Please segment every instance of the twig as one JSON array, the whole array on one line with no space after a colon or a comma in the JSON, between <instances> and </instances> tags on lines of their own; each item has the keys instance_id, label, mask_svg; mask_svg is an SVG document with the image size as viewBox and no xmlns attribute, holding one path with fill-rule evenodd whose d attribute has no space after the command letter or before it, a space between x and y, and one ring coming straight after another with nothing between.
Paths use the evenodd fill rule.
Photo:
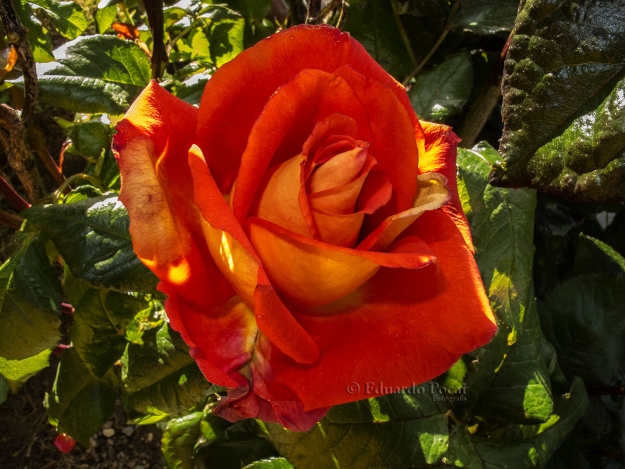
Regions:
<instances>
[{"instance_id":1,"label":"twig","mask_svg":"<svg viewBox=\"0 0 625 469\"><path fill-rule=\"evenodd\" d=\"M396 23L406 49L414 67L417 63L412 47L408 38L403 24L398 11L397 0L391 0L391 3Z\"/></svg>"},{"instance_id":2,"label":"twig","mask_svg":"<svg viewBox=\"0 0 625 469\"><path fill-rule=\"evenodd\" d=\"M37 154L47 170L56 182L57 186L62 184L65 180L61 170L50 153L45 143L45 138L40 128L35 123L28 128L26 135L26 138L30 148Z\"/></svg>"},{"instance_id":3,"label":"twig","mask_svg":"<svg viewBox=\"0 0 625 469\"><path fill-rule=\"evenodd\" d=\"M505 60L512 36L511 32L499 58L493 67L488 79L482 88L476 100L471 107L459 132L459 136L462 140L460 146L464 148L472 148L477 138L497 103L502 93L501 87Z\"/></svg>"},{"instance_id":4,"label":"twig","mask_svg":"<svg viewBox=\"0 0 625 469\"><path fill-rule=\"evenodd\" d=\"M23 210L30 207L31 205L19 195L9 183L0 175L0 194L4 195L11 204L16 210L21 212Z\"/></svg>"},{"instance_id":5,"label":"twig","mask_svg":"<svg viewBox=\"0 0 625 469\"><path fill-rule=\"evenodd\" d=\"M308 8L306 18L306 24L314 24L315 19L319 16L319 13L321 9L321 0L309 0L308 4Z\"/></svg>"},{"instance_id":6,"label":"twig","mask_svg":"<svg viewBox=\"0 0 625 469\"><path fill-rule=\"evenodd\" d=\"M0 140L6 152L9 163L19 178L31 202L36 202L43 194L43 184L35 165L34 158L27 148L25 141L26 129L34 117L38 101L38 90L35 64L31 48L26 36L27 31L21 23L11 0L0 0L0 16L9 41L15 48L24 79L24 96L23 109L21 115L7 105L2 106L2 119L0 133Z\"/></svg>"},{"instance_id":7,"label":"twig","mask_svg":"<svg viewBox=\"0 0 625 469\"><path fill-rule=\"evenodd\" d=\"M163 0L144 0L144 3L153 40L153 51L151 59L152 78L159 81L161 77L161 64L167 61L166 49L164 42L164 25Z\"/></svg>"},{"instance_id":8,"label":"twig","mask_svg":"<svg viewBox=\"0 0 625 469\"><path fill-rule=\"evenodd\" d=\"M411 79L415 77L428 62L442 43L451 29L451 23L461 4L461 0L456 0L453 4L445 25L443 30L436 42L426 56L406 78L402 83L405 87L410 83Z\"/></svg>"},{"instance_id":9,"label":"twig","mask_svg":"<svg viewBox=\"0 0 625 469\"><path fill-rule=\"evenodd\" d=\"M20 229L24 221L24 219L18 216L2 210L0 210L0 224L7 226L16 230Z\"/></svg>"}]
</instances>

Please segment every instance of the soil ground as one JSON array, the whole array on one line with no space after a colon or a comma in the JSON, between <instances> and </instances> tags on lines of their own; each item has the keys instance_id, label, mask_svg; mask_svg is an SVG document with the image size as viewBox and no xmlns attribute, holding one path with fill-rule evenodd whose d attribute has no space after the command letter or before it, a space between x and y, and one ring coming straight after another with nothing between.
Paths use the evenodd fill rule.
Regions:
<instances>
[{"instance_id":1,"label":"soil ground","mask_svg":"<svg viewBox=\"0 0 625 469\"><path fill-rule=\"evenodd\" d=\"M0 405L0 468L9 469L167 469L160 448L160 430L154 425L140 426L127 423L125 414L120 402L116 405L115 413L92 438L92 448L86 449L79 444L68 454L61 453L53 444L57 434L55 428L49 424L43 404L45 393L51 390L54 380L56 366L51 366L25 383L16 394L10 394L5 402ZM115 434L108 438L103 433L110 434L113 429Z\"/></svg>"}]
</instances>

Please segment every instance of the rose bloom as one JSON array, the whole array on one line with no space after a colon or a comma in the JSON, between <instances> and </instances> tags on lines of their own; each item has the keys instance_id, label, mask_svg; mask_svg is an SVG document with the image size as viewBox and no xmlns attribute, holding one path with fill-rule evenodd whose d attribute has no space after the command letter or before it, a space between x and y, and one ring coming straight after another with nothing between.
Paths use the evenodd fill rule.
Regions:
<instances>
[{"instance_id":1,"label":"rose bloom","mask_svg":"<svg viewBox=\"0 0 625 469\"><path fill-rule=\"evenodd\" d=\"M450 368L460 356L488 342L497 330L472 252L470 231L462 211L456 187L456 137L449 127L418 121L404 88L383 70L350 35L328 26L297 26L263 40L216 71L207 84L198 110L151 82L118 125L114 145L122 176L121 200L128 209L134 251L160 280L159 289L168 296L165 306L172 327L180 332L206 379L229 390L213 412L231 421L254 417L306 432L334 405L371 397L369 382L382 389L400 389L432 379Z\"/></svg>"}]
</instances>

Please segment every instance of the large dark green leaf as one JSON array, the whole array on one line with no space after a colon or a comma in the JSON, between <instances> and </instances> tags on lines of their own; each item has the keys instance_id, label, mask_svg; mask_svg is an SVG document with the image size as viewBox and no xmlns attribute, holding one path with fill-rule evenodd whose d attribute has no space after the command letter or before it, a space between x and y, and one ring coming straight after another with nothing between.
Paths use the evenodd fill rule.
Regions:
<instances>
[{"instance_id":1,"label":"large dark green leaf","mask_svg":"<svg viewBox=\"0 0 625 469\"><path fill-rule=\"evenodd\" d=\"M50 266L44 245L35 233L18 233L16 240L16 249L12 256L0 269L0 356L8 360L19 360L31 357L57 345L60 339L60 316L61 294L60 284Z\"/></svg>"},{"instance_id":2,"label":"large dark green leaf","mask_svg":"<svg viewBox=\"0 0 625 469\"><path fill-rule=\"evenodd\" d=\"M194 412L179 418L172 419L168 422L162 437L161 446L163 454L168 465L169 469L194 469L194 453L195 447L201 434L200 425L204 412Z\"/></svg>"},{"instance_id":3,"label":"large dark green leaf","mask_svg":"<svg viewBox=\"0 0 625 469\"><path fill-rule=\"evenodd\" d=\"M470 97L473 81L473 72L470 52L461 52L448 58L434 69L423 73L419 75L409 91L409 96L414 109L420 119L436 122L444 122L450 117L459 113Z\"/></svg>"},{"instance_id":4,"label":"large dark green leaf","mask_svg":"<svg viewBox=\"0 0 625 469\"><path fill-rule=\"evenodd\" d=\"M59 432L68 434L86 447L90 447L89 439L111 415L113 411L117 394L118 380L112 369L100 380L93 377L81 361L77 352L73 349L64 351L51 394L46 396L46 405L50 422L57 427Z\"/></svg>"},{"instance_id":5,"label":"large dark green leaf","mask_svg":"<svg viewBox=\"0 0 625 469\"><path fill-rule=\"evenodd\" d=\"M379 64L398 80L403 80L411 71L414 66L413 60L402 38L390 1L380 0L351 0L349 4L349 10L344 30L348 32L358 40Z\"/></svg>"},{"instance_id":6,"label":"large dark green leaf","mask_svg":"<svg viewBox=\"0 0 625 469\"><path fill-rule=\"evenodd\" d=\"M532 284L533 227L536 198L534 191L501 189L490 186L487 181L491 163L497 156L496 150L485 144L481 144L471 150L460 149L458 155L460 197L472 230L476 251L476 260L494 311L499 320L499 333L489 345L465 357L469 371L465 377L468 393L466 402L459 402L460 412L475 412L489 416L505 418L518 422L547 420L553 405L548 373L542 353L542 335L539 327Z\"/></svg>"},{"instance_id":7,"label":"large dark green leaf","mask_svg":"<svg viewBox=\"0 0 625 469\"><path fill-rule=\"evenodd\" d=\"M308 433L291 432L276 424L262 424L266 436L283 455L298 469L338 467L360 468L381 467L389 469L396 468L417 467L438 462L448 447L448 419L444 402L435 400L435 394L430 392L416 393L395 394L334 407L320 423Z\"/></svg>"},{"instance_id":8,"label":"large dark green leaf","mask_svg":"<svg viewBox=\"0 0 625 469\"><path fill-rule=\"evenodd\" d=\"M453 19L452 26L484 35L492 34L503 32L511 31L514 25L519 5L519 0L464 0L460 9Z\"/></svg>"},{"instance_id":9,"label":"large dark green leaf","mask_svg":"<svg viewBox=\"0 0 625 469\"><path fill-rule=\"evenodd\" d=\"M606 202L625 199L625 98L625 0L602 2L591 0L526 0L516 22L516 29L505 64L503 115L505 126L500 148L504 161L496 166L490 177L493 184L506 187L528 186L574 201Z\"/></svg>"},{"instance_id":10,"label":"large dark green leaf","mask_svg":"<svg viewBox=\"0 0 625 469\"><path fill-rule=\"evenodd\" d=\"M9 389L9 385L7 381L0 375L0 405L6 401L8 395Z\"/></svg>"},{"instance_id":11,"label":"large dark green leaf","mask_svg":"<svg viewBox=\"0 0 625 469\"><path fill-rule=\"evenodd\" d=\"M472 435L461 425L455 428L450 437L450 450L444 460L445 464L472 469L496 469L509 468L520 469L543 468L555 450L559 447L575 425L586 409L588 401L582 380L576 379L572 385L570 393L560 397L555 401L554 412L547 422L539 425L512 425L507 428L503 438L488 438Z\"/></svg>"},{"instance_id":12,"label":"large dark green leaf","mask_svg":"<svg viewBox=\"0 0 625 469\"><path fill-rule=\"evenodd\" d=\"M80 6L73 2L58 2L55 0L29 0L30 3L43 9L58 32L69 39L74 39L80 36L88 27L89 23Z\"/></svg>"},{"instance_id":13,"label":"large dark green leaf","mask_svg":"<svg viewBox=\"0 0 625 469\"><path fill-rule=\"evenodd\" d=\"M573 278L554 288L539 302L542 326L547 337L555 347L560 365L567 377L581 376L588 385L598 386L622 384L625 371L625 344L623 340L625 333L625 277L602 274L593 274Z\"/></svg>"},{"instance_id":14,"label":"large dark green leaf","mask_svg":"<svg viewBox=\"0 0 625 469\"><path fill-rule=\"evenodd\" d=\"M268 458L253 463L246 466L244 469L293 469L293 466L284 458Z\"/></svg>"},{"instance_id":15,"label":"large dark green leaf","mask_svg":"<svg viewBox=\"0 0 625 469\"><path fill-rule=\"evenodd\" d=\"M197 469L238 469L253 462L278 455L272 445L265 439L258 436L258 430L255 421L250 419L238 422L224 428L224 421L218 417L208 414L202 422L202 435L206 442L199 445L197 449L196 464Z\"/></svg>"},{"instance_id":16,"label":"large dark green leaf","mask_svg":"<svg viewBox=\"0 0 625 469\"><path fill-rule=\"evenodd\" d=\"M182 415L205 397L211 386L206 380L190 355L186 346L178 334L169 328L166 323L143 334L142 344L133 343L129 344L123 357L122 377L124 396L127 411L132 418L142 419L143 422L157 421L171 415L176 416Z\"/></svg>"},{"instance_id":17,"label":"large dark green leaf","mask_svg":"<svg viewBox=\"0 0 625 469\"><path fill-rule=\"evenodd\" d=\"M157 281L153 274L143 265L133 252L131 239L129 233L129 218L126 210L117 197L109 195L81 200L75 203L60 205L39 205L27 210L24 214L29 221L49 236L55 244L74 276L95 285L127 291L153 292Z\"/></svg>"},{"instance_id":18,"label":"large dark green leaf","mask_svg":"<svg viewBox=\"0 0 625 469\"><path fill-rule=\"evenodd\" d=\"M101 379L122 356L128 343L125 337L125 329L137 314L141 314L152 309L151 304L143 298L125 293L112 292L102 289L96 289L85 285L85 289L67 285L72 282L82 282L66 276L65 285L69 300L75 309L73 326L71 332L73 345L88 370L97 378Z\"/></svg>"},{"instance_id":19,"label":"large dark green leaf","mask_svg":"<svg viewBox=\"0 0 625 469\"><path fill-rule=\"evenodd\" d=\"M49 358L51 350L47 349L34 356L19 360L10 360L0 357L0 376L4 378L10 389L15 393L20 385L32 376L49 366Z\"/></svg>"},{"instance_id":20,"label":"large dark green leaf","mask_svg":"<svg viewBox=\"0 0 625 469\"><path fill-rule=\"evenodd\" d=\"M136 95L148 84L150 77L150 60L137 44L111 36L96 35L80 37L54 52L58 65L39 76L40 95L43 102L77 112L123 114Z\"/></svg>"}]
</instances>

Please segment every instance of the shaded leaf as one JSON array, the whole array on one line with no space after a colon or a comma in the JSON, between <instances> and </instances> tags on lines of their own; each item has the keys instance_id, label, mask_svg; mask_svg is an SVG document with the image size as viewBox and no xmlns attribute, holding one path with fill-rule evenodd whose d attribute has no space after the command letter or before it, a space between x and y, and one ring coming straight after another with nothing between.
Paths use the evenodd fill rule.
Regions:
<instances>
[{"instance_id":1,"label":"shaded leaf","mask_svg":"<svg viewBox=\"0 0 625 469\"><path fill-rule=\"evenodd\" d=\"M130 343L122 359L122 379L125 405L130 418L153 417L152 422L171 415L178 416L203 400L210 388L210 384L206 380L190 355L187 347L177 333L169 328L166 323L158 328L152 329L144 333L142 338L143 344Z\"/></svg>"},{"instance_id":2,"label":"shaded leaf","mask_svg":"<svg viewBox=\"0 0 625 469\"><path fill-rule=\"evenodd\" d=\"M590 386L609 386L623 383L623 374L625 370L625 346L623 339L625 332L625 277L602 274L595 274L573 278L557 286L547 294L539 303L540 318L545 334L556 350L560 366L567 377L579 376Z\"/></svg>"},{"instance_id":3,"label":"shaded leaf","mask_svg":"<svg viewBox=\"0 0 625 469\"><path fill-rule=\"evenodd\" d=\"M97 378L101 379L122 356L128 343L124 336L126 328L137 314L140 314L146 310L151 311L151 304L143 298L124 293L111 292L106 290L88 287L79 295L69 294L71 291L76 292L76 288L68 289L68 297L75 310L74 315L74 322L71 332L73 345L81 359L89 371ZM79 282L66 277L66 286L68 281Z\"/></svg>"},{"instance_id":4,"label":"shaded leaf","mask_svg":"<svg viewBox=\"0 0 625 469\"><path fill-rule=\"evenodd\" d=\"M8 395L9 389L9 385L5 379L0 375L0 405L6 401Z\"/></svg>"},{"instance_id":5,"label":"shaded leaf","mask_svg":"<svg viewBox=\"0 0 625 469\"><path fill-rule=\"evenodd\" d=\"M16 249L12 256L0 269L0 352L0 356L8 360L19 360L31 357L56 346L60 339L60 317L61 291L59 283L49 264L44 245L35 233L20 233L16 236Z\"/></svg>"},{"instance_id":6,"label":"shaded leaf","mask_svg":"<svg viewBox=\"0 0 625 469\"><path fill-rule=\"evenodd\" d=\"M96 286L100 286L126 291L154 292L157 279L141 262L134 253L129 232L129 218L126 210L117 197L111 195L86 199L63 205L37 205L24 212L24 216L52 239L74 276Z\"/></svg>"},{"instance_id":7,"label":"shaded leaf","mask_svg":"<svg viewBox=\"0 0 625 469\"><path fill-rule=\"evenodd\" d=\"M124 113L134 98L148 83L151 75L149 58L145 54L135 43L112 36L96 35L81 37L66 44L54 52L58 65L39 76L40 98L46 103L76 112L120 114Z\"/></svg>"},{"instance_id":8,"label":"shaded leaf","mask_svg":"<svg viewBox=\"0 0 625 469\"><path fill-rule=\"evenodd\" d=\"M571 276L598 273L612 274L621 276L625 275L625 258L611 247L603 242L591 237L580 234L578 241L574 264L571 272Z\"/></svg>"},{"instance_id":9,"label":"shaded leaf","mask_svg":"<svg viewBox=\"0 0 625 469\"><path fill-rule=\"evenodd\" d=\"M88 27L89 23L80 6L73 2L58 2L54 0L27 0L32 4L37 6L44 10L58 32L69 39L74 39L80 36Z\"/></svg>"},{"instance_id":10,"label":"shaded leaf","mask_svg":"<svg viewBox=\"0 0 625 469\"><path fill-rule=\"evenodd\" d=\"M77 353L74 349L64 351L57 373L56 379L51 393L46 396L46 405L50 422L57 427L58 433L66 433L86 447L90 447L90 438L110 416L113 411L117 394L118 380L114 373L110 370L101 381L93 377L81 361Z\"/></svg>"},{"instance_id":11,"label":"shaded leaf","mask_svg":"<svg viewBox=\"0 0 625 469\"><path fill-rule=\"evenodd\" d=\"M517 19L515 35L512 40L506 61L503 85L504 100L502 112L505 125L500 147L504 162L497 165L489 177L494 185L509 187L531 186L548 194L564 197L570 201L589 201L595 203L622 200L625 196L625 99L625 0L610 2L559 0L526 0Z\"/></svg>"},{"instance_id":12,"label":"shaded leaf","mask_svg":"<svg viewBox=\"0 0 625 469\"><path fill-rule=\"evenodd\" d=\"M238 469L255 461L274 456L278 456L277 452L267 440L258 436L257 424L251 419L240 421L232 425L222 419L209 413L205 418L209 428L207 432L207 425L202 425L202 435L208 442L198 445L197 449L196 464L197 469ZM227 427L223 426L225 422Z\"/></svg>"},{"instance_id":13,"label":"shaded leaf","mask_svg":"<svg viewBox=\"0 0 625 469\"><path fill-rule=\"evenodd\" d=\"M200 436L200 422L203 416L203 412L194 412L182 417L173 419L168 422L163 434L161 444L163 455L170 469L194 469L194 450Z\"/></svg>"},{"instance_id":14,"label":"shaded leaf","mask_svg":"<svg viewBox=\"0 0 625 469\"><path fill-rule=\"evenodd\" d=\"M503 438L486 438L469 434L462 425L455 428L451 435L450 446L450 451L445 458L447 464L472 469L491 469L512 468L519 469L544 467L555 450L559 447L575 425L586 409L588 401L582 380L576 379L572 385L570 393L556 399L553 414L547 422L539 425L515 425L509 426Z\"/></svg>"},{"instance_id":15,"label":"shaded leaf","mask_svg":"<svg viewBox=\"0 0 625 469\"><path fill-rule=\"evenodd\" d=\"M458 177L460 198L471 227L476 251L476 260L494 312L499 320L499 332L490 344L464 357L468 370L464 379L467 386L467 400L456 405L458 413L469 412L519 422L543 421L549 417L553 404L548 372L542 352L542 338L535 305L532 281L533 233L536 196L534 191L500 189L488 185L487 177L492 163L497 157L496 151L487 144L480 144L471 150L458 149Z\"/></svg>"},{"instance_id":16,"label":"shaded leaf","mask_svg":"<svg viewBox=\"0 0 625 469\"><path fill-rule=\"evenodd\" d=\"M71 153L93 158L99 158L103 150L110 147L110 136L111 130L110 126L96 119L84 122L71 122L58 118L56 120L71 140L71 145L65 150Z\"/></svg>"},{"instance_id":17,"label":"shaded leaf","mask_svg":"<svg viewBox=\"0 0 625 469\"><path fill-rule=\"evenodd\" d=\"M49 366L49 358L51 350L47 349L34 356L18 360L10 360L0 357L0 378L4 377L6 383L13 392L17 392L20 385L35 374Z\"/></svg>"},{"instance_id":18,"label":"shaded leaf","mask_svg":"<svg viewBox=\"0 0 625 469\"><path fill-rule=\"evenodd\" d=\"M470 52L462 52L449 57L442 63L432 70L420 74L408 93L414 109L420 119L436 122L444 122L450 117L459 113L469 98L473 84L473 72Z\"/></svg>"},{"instance_id":19,"label":"shaded leaf","mask_svg":"<svg viewBox=\"0 0 625 469\"><path fill-rule=\"evenodd\" d=\"M511 31L513 28L519 6L519 0L463 0L462 7L453 18L452 27L460 28L471 31L477 34L487 35Z\"/></svg>"},{"instance_id":20,"label":"shaded leaf","mask_svg":"<svg viewBox=\"0 0 625 469\"><path fill-rule=\"evenodd\" d=\"M413 60L402 39L392 7L388 1L380 0L351 0L349 4L349 9L344 30L348 32L363 45L369 54L388 72L397 79L401 80L407 76L415 65Z\"/></svg>"},{"instance_id":21,"label":"shaded leaf","mask_svg":"<svg viewBox=\"0 0 625 469\"><path fill-rule=\"evenodd\" d=\"M448 419L444 402L435 400L432 393L409 393L405 392L333 407L320 423L309 432L305 433L289 431L276 424L262 424L261 428L279 452L287 458L297 469L338 467L361 468L367 467L405 468L438 462L448 447Z\"/></svg>"}]
</instances>

